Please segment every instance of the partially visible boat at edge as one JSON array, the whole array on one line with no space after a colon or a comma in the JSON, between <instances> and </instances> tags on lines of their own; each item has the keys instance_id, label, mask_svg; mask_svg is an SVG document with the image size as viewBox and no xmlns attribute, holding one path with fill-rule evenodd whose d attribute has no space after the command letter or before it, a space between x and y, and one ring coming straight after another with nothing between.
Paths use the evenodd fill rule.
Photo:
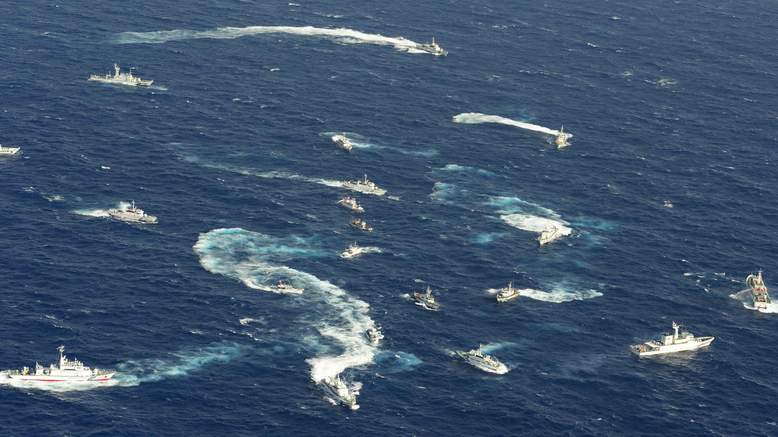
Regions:
<instances>
[{"instance_id":1,"label":"partially visible boat at edge","mask_svg":"<svg viewBox=\"0 0 778 437\"><path fill-rule=\"evenodd\" d=\"M12 156L18 154L22 148L18 147L4 146L0 145L0 156Z\"/></svg>"}]
</instances>

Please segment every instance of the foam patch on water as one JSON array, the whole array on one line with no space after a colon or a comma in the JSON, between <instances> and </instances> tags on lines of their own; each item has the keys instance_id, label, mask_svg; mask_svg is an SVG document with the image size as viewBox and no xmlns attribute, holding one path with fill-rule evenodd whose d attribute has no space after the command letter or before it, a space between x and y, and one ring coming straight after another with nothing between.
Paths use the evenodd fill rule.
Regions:
<instances>
[{"instance_id":1,"label":"foam patch on water","mask_svg":"<svg viewBox=\"0 0 778 437\"><path fill-rule=\"evenodd\" d=\"M216 229L200 235L194 249L203 267L210 272L237 279L244 283L247 279L269 283L275 280L271 273L281 270L290 282L305 288L305 294L290 297L289 304L299 304L306 312L303 321L317 330L322 336L338 345L343 351L338 355L324 354L307 360L311 367L311 378L316 381L337 375L349 368L363 366L373 362L375 348L369 344L364 332L376 325L369 315L369 304L353 297L345 290L313 275L279 264L289 258L290 249L304 257L312 251L297 239L274 237L241 229Z\"/></svg>"},{"instance_id":2,"label":"foam patch on water","mask_svg":"<svg viewBox=\"0 0 778 437\"><path fill-rule=\"evenodd\" d=\"M469 196L469 191L461 188L455 184L440 182L435 182L433 188L432 192L429 196L432 201L444 204L460 204L460 200Z\"/></svg>"},{"instance_id":3,"label":"foam patch on water","mask_svg":"<svg viewBox=\"0 0 778 437\"><path fill-rule=\"evenodd\" d=\"M496 115L490 115L479 113L461 113L453 117L452 121L456 123L471 124L493 123L506 125L532 131L538 132L549 135L556 136L560 134L560 131L533 124L528 123ZM572 135L566 132L567 138L572 138Z\"/></svg>"},{"instance_id":4,"label":"foam patch on water","mask_svg":"<svg viewBox=\"0 0 778 437\"><path fill-rule=\"evenodd\" d=\"M223 27L201 31L184 29L179 29L164 31L138 32L124 32L117 35L113 42L119 44L159 44L174 41L183 41L195 39L232 39L265 34L286 34L309 37L326 38L345 44L371 44L385 46L392 46L397 50L409 53L427 53L417 49L419 44L403 37L389 37L378 34L372 34L346 28L320 28L309 26L250 26L246 27Z\"/></svg>"},{"instance_id":5,"label":"foam patch on water","mask_svg":"<svg viewBox=\"0 0 778 437\"><path fill-rule=\"evenodd\" d=\"M497 210L498 213L508 214L521 212L550 217L558 218L559 214L555 211L551 209L538 204L517 197L507 196L490 196L487 200L486 205Z\"/></svg>"},{"instance_id":6,"label":"foam patch on water","mask_svg":"<svg viewBox=\"0 0 778 437\"><path fill-rule=\"evenodd\" d=\"M572 228L568 227L566 222L557 219L553 219L525 214L508 214L500 216L500 217L504 222L513 227L526 231L541 234L543 231L552 227L556 227L562 236L569 236L572 232Z\"/></svg>"},{"instance_id":7,"label":"foam patch on water","mask_svg":"<svg viewBox=\"0 0 778 437\"><path fill-rule=\"evenodd\" d=\"M489 244L505 235L504 233L494 232L489 233L481 233L474 235L471 239L472 243L480 245L484 245Z\"/></svg>"},{"instance_id":8,"label":"foam patch on water","mask_svg":"<svg viewBox=\"0 0 778 437\"><path fill-rule=\"evenodd\" d=\"M487 354L491 354L500 350L511 347L516 346L516 344L511 342L493 342L491 343L482 344L480 348L483 352Z\"/></svg>"},{"instance_id":9,"label":"foam patch on water","mask_svg":"<svg viewBox=\"0 0 778 437\"><path fill-rule=\"evenodd\" d=\"M550 287L550 291L545 291L534 289L521 289L521 297L526 297L537 300L554 303L561 303L579 300L586 300L602 296L602 293L593 289L585 289L581 290L573 289L565 284L555 284Z\"/></svg>"},{"instance_id":10,"label":"foam patch on water","mask_svg":"<svg viewBox=\"0 0 778 437\"><path fill-rule=\"evenodd\" d=\"M471 173L487 177L492 177L496 175L493 172L475 167L459 165L457 164L448 164L443 167L438 169L439 171L452 172Z\"/></svg>"},{"instance_id":11,"label":"foam patch on water","mask_svg":"<svg viewBox=\"0 0 778 437\"><path fill-rule=\"evenodd\" d=\"M114 378L119 386L134 386L142 383L155 382L167 379L185 377L209 365L229 362L241 354L240 346L230 343L209 346L199 349L180 351L171 354L171 358L157 359L133 360L122 363L117 366L118 373Z\"/></svg>"},{"instance_id":12,"label":"foam patch on water","mask_svg":"<svg viewBox=\"0 0 778 437\"><path fill-rule=\"evenodd\" d=\"M133 361L127 361L116 366L117 373L111 380L104 382L68 382L44 384L4 379L0 373L0 385L5 385L21 389L31 389L56 392L82 391L110 387L132 387L144 383L161 381L165 379L185 377L209 365L216 363L225 363L240 355L240 349L238 345L232 344L219 344L195 350L180 351L172 354L171 358L161 359L148 359Z\"/></svg>"},{"instance_id":13,"label":"foam patch on water","mask_svg":"<svg viewBox=\"0 0 778 437\"><path fill-rule=\"evenodd\" d=\"M379 373L392 374L412 371L424 363L423 361L412 353L387 351L381 351L376 356L376 363L379 367Z\"/></svg>"}]
</instances>

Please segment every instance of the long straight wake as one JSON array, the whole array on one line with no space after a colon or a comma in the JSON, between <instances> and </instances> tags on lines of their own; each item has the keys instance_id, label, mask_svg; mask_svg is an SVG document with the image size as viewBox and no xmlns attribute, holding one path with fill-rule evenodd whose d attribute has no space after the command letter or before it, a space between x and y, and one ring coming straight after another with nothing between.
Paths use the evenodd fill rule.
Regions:
<instances>
[{"instance_id":1,"label":"long straight wake","mask_svg":"<svg viewBox=\"0 0 778 437\"><path fill-rule=\"evenodd\" d=\"M123 32L118 34L113 42L119 44L159 44L174 41L182 41L196 39L234 39L249 36L268 34L285 34L332 39L339 43L354 44L370 44L388 46L392 46L398 50L410 53L427 53L417 49L419 44L403 37L389 37L378 34L372 34L346 28L321 28L310 26L249 26L247 27L222 27L200 31L196 30L180 29L164 31L138 32Z\"/></svg>"},{"instance_id":2,"label":"long straight wake","mask_svg":"<svg viewBox=\"0 0 778 437\"><path fill-rule=\"evenodd\" d=\"M490 115L479 113L461 113L454 116L452 121L456 123L469 124L496 123L510 126L554 136L558 136L561 132L556 130L537 125L519 121L504 117L495 115ZM565 133L569 139L573 137L570 133Z\"/></svg>"}]
</instances>

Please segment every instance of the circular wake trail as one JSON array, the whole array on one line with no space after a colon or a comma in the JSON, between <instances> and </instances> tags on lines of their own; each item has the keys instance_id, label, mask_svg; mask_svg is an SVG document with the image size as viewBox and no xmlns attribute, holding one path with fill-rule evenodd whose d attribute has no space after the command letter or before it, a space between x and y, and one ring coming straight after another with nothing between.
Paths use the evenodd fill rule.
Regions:
<instances>
[{"instance_id":1,"label":"circular wake trail","mask_svg":"<svg viewBox=\"0 0 778 437\"><path fill-rule=\"evenodd\" d=\"M334 376L349 368L367 365L373 363L375 350L366 339L365 332L376 325L369 315L369 304L350 295L346 290L306 272L282 264L294 258L320 256L320 252L309 247L303 240L291 237L278 238L238 228L228 229L216 229L200 235L194 249L203 268L212 273L223 275L247 283L259 284L269 287L281 279L305 290L301 295L290 295L287 301L291 305L298 305L306 312L301 321L313 327L325 338L336 344L343 351L338 355L326 354L310 358L306 361L311 365L311 378L315 381Z\"/></svg>"}]
</instances>

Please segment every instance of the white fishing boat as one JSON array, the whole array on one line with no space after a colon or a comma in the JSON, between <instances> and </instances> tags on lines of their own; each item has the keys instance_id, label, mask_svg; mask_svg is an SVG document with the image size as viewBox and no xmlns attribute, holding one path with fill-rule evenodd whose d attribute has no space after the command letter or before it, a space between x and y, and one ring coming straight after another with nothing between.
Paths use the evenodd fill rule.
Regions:
<instances>
[{"instance_id":1,"label":"white fishing boat","mask_svg":"<svg viewBox=\"0 0 778 437\"><path fill-rule=\"evenodd\" d=\"M20 152L21 148L20 147L16 147L6 146L0 145L0 156L12 156L16 155Z\"/></svg>"},{"instance_id":2,"label":"white fishing boat","mask_svg":"<svg viewBox=\"0 0 778 437\"><path fill-rule=\"evenodd\" d=\"M331 137L331 140L340 148L346 151L350 151L353 149L353 145L351 141L344 135L340 134L336 134Z\"/></svg>"},{"instance_id":3,"label":"white fishing boat","mask_svg":"<svg viewBox=\"0 0 778 437\"><path fill-rule=\"evenodd\" d=\"M519 289L517 289L512 286L512 282L509 282L508 286L503 288L499 289L497 295L496 293L496 298L497 302L502 303L518 298L521 294Z\"/></svg>"},{"instance_id":4,"label":"white fishing boat","mask_svg":"<svg viewBox=\"0 0 778 437\"><path fill-rule=\"evenodd\" d=\"M752 301L755 309L761 312L765 312L771 303L771 299L769 295L768 289L765 284L762 275L761 269L757 274L751 274L746 279L746 283L750 288Z\"/></svg>"}]
</instances>

